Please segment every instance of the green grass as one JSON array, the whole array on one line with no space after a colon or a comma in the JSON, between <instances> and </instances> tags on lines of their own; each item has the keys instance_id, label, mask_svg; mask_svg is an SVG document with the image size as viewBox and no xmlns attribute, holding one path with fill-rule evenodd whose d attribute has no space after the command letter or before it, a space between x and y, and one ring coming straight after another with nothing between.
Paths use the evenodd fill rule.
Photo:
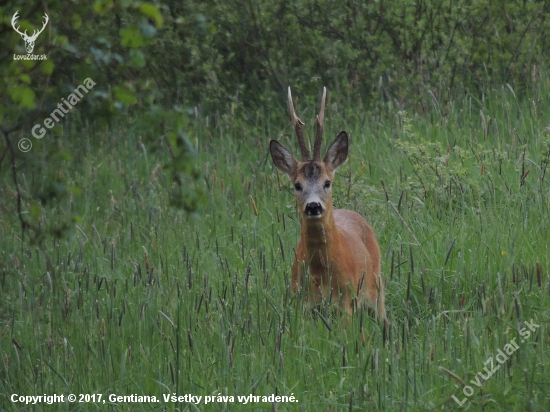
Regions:
<instances>
[{"instance_id":1,"label":"green grass","mask_svg":"<svg viewBox=\"0 0 550 412\"><path fill-rule=\"evenodd\" d=\"M433 106L424 116L397 109L394 104L381 103L378 113L366 113L359 107L327 108L325 144L344 128L351 136L351 157L338 171L335 186L335 206L359 211L373 225L382 249L389 327L384 331L368 315L359 312L350 325L333 318L325 323L304 311L301 296L290 293L290 268L300 227L288 178L276 172L266 149L272 137L298 152L286 113L273 112L247 124L224 114L214 126L212 119L197 118L190 133L196 140L201 181L208 197L196 216L168 207L171 181L158 165L170 158L166 147L145 152L138 142L140 131L129 121L106 131L83 125L60 137L47 135L19 160L23 194L45 189L46 177L61 174L77 188L65 201L42 207L44 225L74 214L81 217L62 240L47 239L45 254L21 238L10 174L3 164L0 233L0 410L289 410L312 411L361 410L455 410L464 396L460 379L474 389L462 408L490 411L550 410L549 384L550 230L550 177L545 172L550 144L550 115L545 98L550 91L549 78L543 78L538 89L516 98L508 87L490 91L482 100L465 95L445 108L428 94L422 97ZM71 394L156 395L158 404L69 403L23 407L10 401L11 395ZM520 348L479 388L471 382L487 360L515 338ZM234 396L234 403L165 403L162 394ZM295 395L298 403L239 403L237 396ZM48 164L43 154L47 145L57 145L74 159ZM519 329L532 318L540 327L520 344ZM304 113L307 137L313 135L312 107ZM47 272L46 253L55 270ZM24 210L32 214L32 207L24 202Z\"/></svg>"}]
</instances>

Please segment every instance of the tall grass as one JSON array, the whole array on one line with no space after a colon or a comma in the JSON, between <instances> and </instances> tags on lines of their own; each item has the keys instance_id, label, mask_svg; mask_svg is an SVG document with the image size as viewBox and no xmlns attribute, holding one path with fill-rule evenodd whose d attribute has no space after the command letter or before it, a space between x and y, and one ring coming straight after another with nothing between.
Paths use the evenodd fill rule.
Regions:
<instances>
[{"instance_id":1,"label":"tall grass","mask_svg":"<svg viewBox=\"0 0 550 412\"><path fill-rule=\"evenodd\" d=\"M170 155L166 145L150 153L139 144L139 131L129 123L101 131L85 125L58 137L46 136L27 156L34 166L22 170L24 192L45 182L44 175L61 173L78 188L66 201L45 209L45 220L75 212L81 218L62 240L48 240L46 251L56 270L47 272L44 252L22 240L17 218L10 210L14 192L4 174L0 236L0 407L5 410L20 410L22 405L10 402L11 394L102 394L104 402L26 406L27 410L318 410L455 410L470 385L474 390L462 407L474 410L546 410L550 409L548 331L550 296L550 177L546 175L550 146L550 112L544 99L550 91L549 78L542 78L538 89L520 97L507 85L480 98L466 94L445 106L427 93L433 107L419 115L385 102L375 114L334 101L326 110L325 140L344 128L351 136L350 160L339 169L335 185L335 206L357 210L372 223L383 251L382 273L386 282L389 326L382 330L368 314L359 311L349 325L334 318L315 317L303 309L302 296L290 293L289 276L300 227L289 180L275 170L267 153L269 139L278 138L288 147L297 148L285 113L270 112L246 124L228 114L214 120L197 117L193 127L207 200L196 216L167 207L171 183L159 166ZM479 388L471 383L490 357L515 338L520 348ZM234 402L165 403L162 394L234 396ZM237 395L295 395L296 403L238 403ZM56 144L73 158L53 165L42 160L42 147ZM110 403L108 395L156 395L160 403ZM520 344L519 330L530 320L541 326ZM302 108L310 137L313 108Z\"/></svg>"}]
</instances>

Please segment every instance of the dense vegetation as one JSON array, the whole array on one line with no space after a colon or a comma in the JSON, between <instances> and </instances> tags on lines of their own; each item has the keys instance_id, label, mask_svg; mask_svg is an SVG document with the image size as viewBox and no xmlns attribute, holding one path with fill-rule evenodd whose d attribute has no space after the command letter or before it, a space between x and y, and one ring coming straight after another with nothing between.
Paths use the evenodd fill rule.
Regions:
<instances>
[{"instance_id":1,"label":"dense vegetation","mask_svg":"<svg viewBox=\"0 0 550 412\"><path fill-rule=\"evenodd\" d=\"M37 410L322 410L453 410L461 406L473 410L548 410L550 271L550 182L547 171L550 160L548 2L436 1L405 2L262 1L152 2L99 0L94 3L50 1L24 4L12 0L1 6L0 103L0 410L20 410L22 405L10 401L11 395L102 394L101 402L33 406ZM335 205L358 211L372 223L383 250L382 270L387 283L388 328L382 328L361 311L349 325L336 318L318 318L303 310L302 295L289 292L289 271L300 229L289 180L274 169L266 149L272 137L296 149L283 94L290 84L309 137L323 84L329 88L325 140L344 128L351 136L351 158L337 171ZM30 133L87 78L95 83L88 93L39 140ZM17 9L22 31L38 28L46 12L50 21L36 43L34 53L49 56L43 61L14 60L13 54L26 54L23 41L10 25ZM110 401L108 395L156 395L160 403L134 404ZM267 399L242 405L237 396L294 396L298 403L276 403ZM165 402L162 395L215 396L213 403ZM484 370L487 361L506 348L513 353L492 374ZM20 149L25 138L33 145L27 153ZM537 325L525 336L526 321Z\"/></svg>"}]
</instances>

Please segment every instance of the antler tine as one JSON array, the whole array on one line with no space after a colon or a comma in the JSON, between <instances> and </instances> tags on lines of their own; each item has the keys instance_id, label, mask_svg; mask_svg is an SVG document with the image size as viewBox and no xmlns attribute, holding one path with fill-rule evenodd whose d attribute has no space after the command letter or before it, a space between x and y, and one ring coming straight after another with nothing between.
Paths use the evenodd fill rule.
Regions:
<instances>
[{"instance_id":1,"label":"antler tine","mask_svg":"<svg viewBox=\"0 0 550 412\"><path fill-rule=\"evenodd\" d=\"M323 89L323 94L321 102L321 107L319 115L317 117L317 130L316 137L314 145L314 150L313 161L320 161L321 159L320 150L321 152L321 146L323 131L324 119L324 115L326 96L326 86Z\"/></svg>"},{"instance_id":2,"label":"antler tine","mask_svg":"<svg viewBox=\"0 0 550 412\"><path fill-rule=\"evenodd\" d=\"M306 144L304 139L303 134L301 127L304 123L297 117L292 100L291 92L291 88L289 86L288 91L288 102L289 108L291 115L292 120L298 140L302 156L302 161L309 161L309 151Z\"/></svg>"},{"instance_id":3,"label":"antler tine","mask_svg":"<svg viewBox=\"0 0 550 412\"><path fill-rule=\"evenodd\" d=\"M34 29L33 34L31 37L31 39L35 40L38 36L38 35L42 33L42 32L45 28L49 20L49 18L47 14L45 12L45 15L43 17L45 20L41 29L39 30Z\"/></svg>"},{"instance_id":4,"label":"antler tine","mask_svg":"<svg viewBox=\"0 0 550 412\"><path fill-rule=\"evenodd\" d=\"M22 33L19 29L20 26L16 27L17 21L18 17L19 19L18 12L17 10L16 13L13 15L11 23L12 23L12 26L16 32L22 36L26 36L26 29L24 33Z\"/></svg>"}]
</instances>

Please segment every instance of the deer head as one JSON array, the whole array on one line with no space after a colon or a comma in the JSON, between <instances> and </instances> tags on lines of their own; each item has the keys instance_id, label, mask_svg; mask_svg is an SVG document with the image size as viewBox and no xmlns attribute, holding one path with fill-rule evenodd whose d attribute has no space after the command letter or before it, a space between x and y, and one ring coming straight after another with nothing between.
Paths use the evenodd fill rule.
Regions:
<instances>
[{"instance_id":1,"label":"deer head","mask_svg":"<svg viewBox=\"0 0 550 412\"><path fill-rule=\"evenodd\" d=\"M18 17L18 12L17 10L13 17L11 22L14 29L17 33L21 35L22 38L25 42L25 46L28 54L32 53L35 45L35 42L39 34L43 31L49 20L49 18L47 14L44 15L45 20L41 29L39 30L34 30L32 35L28 37L26 29L23 34L19 29L19 27L16 27L16 21Z\"/></svg>"},{"instance_id":2,"label":"deer head","mask_svg":"<svg viewBox=\"0 0 550 412\"><path fill-rule=\"evenodd\" d=\"M324 88L320 112L317 118L317 131L314 146L313 160L309 158L309 153L303 135L301 127L304 123L296 115L292 101L291 91L289 87L288 92L288 103L293 123L300 147L302 158L301 162L297 161L289 150L275 140L270 141L270 152L276 167L283 172L289 175L293 183L300 213L303 219L309 220L322 218L327 212L332 210L332 182L335 170L346 160L348 153L348 135L343 130L329 147L325 156L322 160L320 154L324 120L324 112L326 96L326 88Z\"/></svg>"}]
</instances>

